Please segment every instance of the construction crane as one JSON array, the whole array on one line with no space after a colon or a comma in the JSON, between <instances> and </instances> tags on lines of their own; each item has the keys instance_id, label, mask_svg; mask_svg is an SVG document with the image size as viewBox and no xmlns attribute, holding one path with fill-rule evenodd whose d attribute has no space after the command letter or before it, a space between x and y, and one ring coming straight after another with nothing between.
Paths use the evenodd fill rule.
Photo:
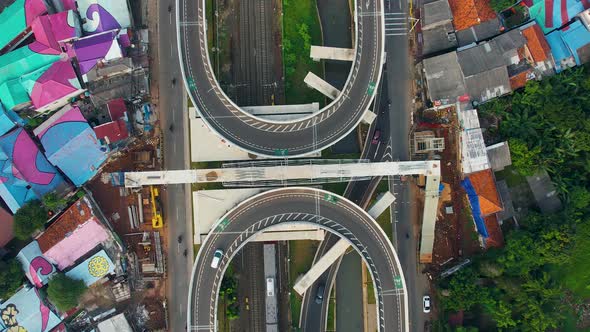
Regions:
<instances>
[{"instance_id":1,"label":"construction crane","mask_svg":"<svg viewBox=\"0 0 590 332\"><path fill-rule=\"evenodd\" d=\"M162 228L163 226L163 220L160 207L159 194L159 192L157 188L153 186L150 186L151 201L152 217L152 227L155 229Z\"/></svg>"}]
</instances>

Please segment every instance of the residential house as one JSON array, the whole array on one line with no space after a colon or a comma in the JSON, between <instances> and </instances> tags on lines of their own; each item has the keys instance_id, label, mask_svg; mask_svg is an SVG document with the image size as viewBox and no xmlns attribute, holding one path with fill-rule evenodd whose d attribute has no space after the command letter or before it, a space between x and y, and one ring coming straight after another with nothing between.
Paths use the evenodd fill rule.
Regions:
<instances>
[{"instance_id":1,"label":"residential house","mask_svg":"<svg viewBox=\"0 0 590 332\"><path fill-rule=\"evenodd\" d=\"M553 30L558 29L565 25L577 15L590 7L590 2L586 0L525 0L521 3L528 9L529 17L537 23L545 34L549 33Z\"/></svg>"},{"instance_id":2,"label":"residential house","mask_svg":"<svg viewBox=\"0 0 590 332\"><path fill-rule=\"evenodd\" d=\"M71 188L50 162L45 157L31 138L23 128L16 128L0 137L0 176L3 181L0 181L0 195L10 210L14 213L24 204L28 201L35 199L41 199L46 193L55 192L62 196L68 192Z\"/></svg>"},{"instance_id":3,"label":"residential house","mask_svg":"<svg viewBox=\"0 0 590 332\"><path fill-rule=\"evenodd\" d=\"M60 215L36 240L43 255L46 259L57 266L60 271L74 265L77 260L81 258L101 244L113 240L109 230L102 224L96 216L93 207L88 198L85 197L78 200Z\"/></svg>"},{"instance_id":4,"label":"residential house","mask_svg":"<svg viewBox=\"0 0 590 332\"><path fill-rule=\"evenodd\" d=\"M93 129L98 139L104 140L109 145L119 142L129 137L128 124L129 122L127 114L127 107L124 100L121 97L107 102L107 107L110 118L111 121L95 126Z\"/></svg>"},{"instance_id":5,"label":"residential house","mask_svg":"<svg viewBox=\"0 0 590 332\"><path fill-rule=\"evenodd\" d=\"M503 29L499 19L494 11L489 4L489 0L448 0L452 12L454 25L459 46L463 46L488 39L500 33Z\"/></svg>"},{"instance_id":6,"label":"residential house","mask_svg":"<svg viewBox=\"0 0 590 332\"><path fill-rule=\"evenodd\" d=\"M445 54L423 60L423 68L426 81L428 98L435 103L450 104L454 104L458 96L466 95L466 90L462 71L458 61L457 52L453 51Z\"/></svg>"},{"instance_id":7,"label":"residential house","mask_svg":"<svg viewBox=\"0 0 590 332\"><path fill-rule=\"evenodd\" d=\"M109 275L113 275L115 270L115 265L111 259L104 250L101 250L94 254L65 273L70 278L83 281L87 286L91 286Z\"/></svg>"},{"instance_id":8,"label":"residential house","mask_svg":"<svg viewBox=\"0 0 590 332\"><path fill-rule=\"evenodd\" d=\"M99 169L108 156L108 146L101 144L96 135L81 113L79 108L68 105L54 114L34 130L34 134L38 137L44 149L48 160L63 172L75 186L79 187L96 175Z\"/></svg>"},{"instance_id":9,"label":"residential house","mask_svg":"<svg viewBox=\"0 0 590 332\"><path fill-rule=\"evenodd\" d=\"M559 30L555 30L547 35L547 41L550 46L555 62L555 69L558 73L566 69L577 65L581 65L590 61L590 34L589 27L584 24L581 20L574 20L571 24Z\"/></svg>"},{"instance_id":10,"label":"residential house","mask_svg":"<svg viewBox=\"0 0 590 332\"><path fill-rule=\"evenodd\" d=\"M449 5L448 0L436 0L423 5L421 9L421 17L422 53L424 55L430 54L456 48L458 45L452 20L452 13Z\"/></svg>"},{"instance_id":11,"label":"residential house","mask_svg":"<svg viewBox=\"0 0 590 332\"><path fill-rule=\"evenodd\" d=\"M0 304L0 313L1 317L0 324L0 331L4 331L8 332L15 331L48 332L53 330L60 323L62 319L47 306L36 288L30 288L25 286L10 298Z\"/></svg>"}]
</instances>

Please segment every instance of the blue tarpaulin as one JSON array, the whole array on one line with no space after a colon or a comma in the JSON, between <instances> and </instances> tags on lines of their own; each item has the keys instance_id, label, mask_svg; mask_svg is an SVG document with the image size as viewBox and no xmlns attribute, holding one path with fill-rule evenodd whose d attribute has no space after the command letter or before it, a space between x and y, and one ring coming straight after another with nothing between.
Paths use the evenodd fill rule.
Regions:
<instances>
[{"instance_id":1,"label":"blue tarpaulin","mask_svg":"<svg viewBox=\"0 0 590 332\"><path fill-rule=\"evenodd\" d=\"M488 234L483 217L482 218L478 195L475 190L469 178L465 178L461 183L462 187L466 190L471 207L474 220L475 220L476 226L479 234L485 238L488 238Z\"/></svg>"}]
</instances>

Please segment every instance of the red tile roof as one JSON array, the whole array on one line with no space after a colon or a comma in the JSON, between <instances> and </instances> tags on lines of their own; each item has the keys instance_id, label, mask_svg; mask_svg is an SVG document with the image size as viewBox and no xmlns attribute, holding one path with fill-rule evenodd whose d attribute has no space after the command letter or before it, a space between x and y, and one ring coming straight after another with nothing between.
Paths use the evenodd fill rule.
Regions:
<instances>
[{"instance_id":1,"label":"red tile roof","mask_svg":"<svg viewBox=\"0 0 590 332\"><path fill-rule=\"evenodd\" d=\"M503 210L499 195L496 187L491 168L486 170L470 174L469 178L479 198L480 207L482 216L487 216L499 212Z\"/></svg>"},{"instance_id":2,"label":"red tile roof","mask_svg":"<svg viewBox=\"0 0 590 332\"><path fill-rule=\"evenodd\" d=\"M467 29L483 22L491 20L497 17L495 12L489 4L490 0L449 0L449 4L453 15L453 23L456 31Z\"/></svg>"},{"instance_id":3,"label":"red tile roof","mask_svg":"<svg viewBox=\"0 0 590 332\"><path fill-rule=\"evenodd\" d=\"M120 119L119 120L110 122L94 127L93 129L99 139L108 138L109 142L112 143L125 139L129 137L129 135L125 121L126 120Z\"/></svg>"},{"instance_id":4,"label":"red tile roof","mask_svg":"<svg viewBox=\"0 0 590 332\"><path fill-rule=\"evenodd\" d=\"M509 78L512 90L516 90L517 89L525 86L527 81L527 70Z\"/></svg>"},{"instance_id":5,"label":"red tile roof","mask_svg":"<svg viewBox=\"0 0 590 332\"><path fill-rule=\"evenodd\" d=\"M123 99L122 98L118 98L118 99L111 100L107 103L108 111L112 121L115 121L121 118L127 110L127 108Z\"/></svg>"},{"instance_id":6,"label":"red tile roof","mask_svg":"<svg viewBox=\"0 0 590 332\"><path fill-rule=\"evenodd\" d=\"M0 247L4 246L10 241L14 238L13 229L13 216L4 209L5 208L0 207Z\"/></svg>"},{"instance_id":7,"label":"red tile roof","mask_svg":"<svg viewBox=\"0 0 590 332\"><path fill-rule=\"evenodd\" d=\"M87 221L94 216L86 198L81 198L73 204L58 217L56 221L51 224L37 239L40 249L44 253L50 249Z\"/></svg>"},{"instance_id":8,"label":"red tile roof","mask_svg":"<svg viewBox=\"0 0 590 332\"><path fill-rule=\"evenodd\" d=\"M488 234L488 238L486 240L486 245L488 248L495 247L499 248L504 246L504 240L502 231L497 219L496 215L491 215L484 218L484 220Z\"/></svg>"},{"instance_id":9,"label":"red tile roof","mask_svg":"<svg viewBox=\"0 0 590 332\"><path fill-rule=\"evenodd\" d=\"M539 25L535 24L523 30L522 31L522 35L526 38L527 42L527 46L532 57L535 62L540 62L544 61L548 58L551 53L551 50Z\"/></svg>"}]
</instances>

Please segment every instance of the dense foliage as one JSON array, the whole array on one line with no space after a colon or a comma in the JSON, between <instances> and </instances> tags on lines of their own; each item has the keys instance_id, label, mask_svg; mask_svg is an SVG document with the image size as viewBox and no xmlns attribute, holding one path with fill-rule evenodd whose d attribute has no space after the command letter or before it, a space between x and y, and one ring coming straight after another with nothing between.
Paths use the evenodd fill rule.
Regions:
<instances>
[{"instance_id":1,"label":"dense foliage","mask_svg":"<svg viewBox=\"0 0 590 332\"><path fill-rule=\"evenodd\" d=\"M14 233L17 238L23 240L27 239L37 230L42 228L47 220L47 212L39 200L33 200L24 204L14 215Z\"/></svg>"},{"instance_id":2,"label":"dense foliage","mask_svg":"<svg viewBox=\"0 0 590 332\"><path fill-rule=\"evenodd\" d=\"M80 297L85 293L87 287L83 281L74 279L71 278L62 273L58 273L49 280L47 294L50 301L61 311L66 311L78 305Z\"/></svg>"},{"instance_id":3,"label":"dense foliage","mask_svg":"<svg viewBox=\"0 0 590 332\"><path fill-rule=\"evenodd\" d=\"M239 317L239 304L237 298L237 281L233 269L230 265L226 271L222 280L220 288L220 298L224 299L224 301L226 308L226 316L229 320L233 320Z\"/></svg>"},{"instance_id":4,"label":"dense foliage","mask_svg":"<svg viewBox=\"0 0 590 332\"><path fill-rule=\"evenodd\" d=\"M490 5L495 12L499 13L508 8L514 5L514 4L518 2L514 0L490 0Z\"/></svg>"},{"instance_id":5,"label":"dense foliage","mask_svg":"<svg viewBox=\"0 0 590 332\"><path fill-rule=\"evenodd\" d=\"M7 300L22 284L24 275L19 262L14 259L12 259L5 261L0 261L0 299Z\"/></svg>"},{"instance_id":6,"label":"dense foliage","mask_svg":"<svg viewBox=\"0 0 590 332\"><path fill-rule=\"evenodd\" d=\"M520 227L507 231L505 248L487 251L484 255L475 258L472 265L440 283L442 304L447 314L461 310L486 316L494 321L497 329L525 331L546 331L562 327L567 316L573 313L573 303L590 299L590 93L590 76L587 68L577 68L538 82L529 82L524 90L483 105L480 110L484 116L494 116L500 120L496 134L499 139L508 139L515 168L523 175L530 175L540 169L547 170L556 183L565 207L561 212L553 215L543 215L533 212L524 220L519 221Z\"/></svg>"}]
</instances>

